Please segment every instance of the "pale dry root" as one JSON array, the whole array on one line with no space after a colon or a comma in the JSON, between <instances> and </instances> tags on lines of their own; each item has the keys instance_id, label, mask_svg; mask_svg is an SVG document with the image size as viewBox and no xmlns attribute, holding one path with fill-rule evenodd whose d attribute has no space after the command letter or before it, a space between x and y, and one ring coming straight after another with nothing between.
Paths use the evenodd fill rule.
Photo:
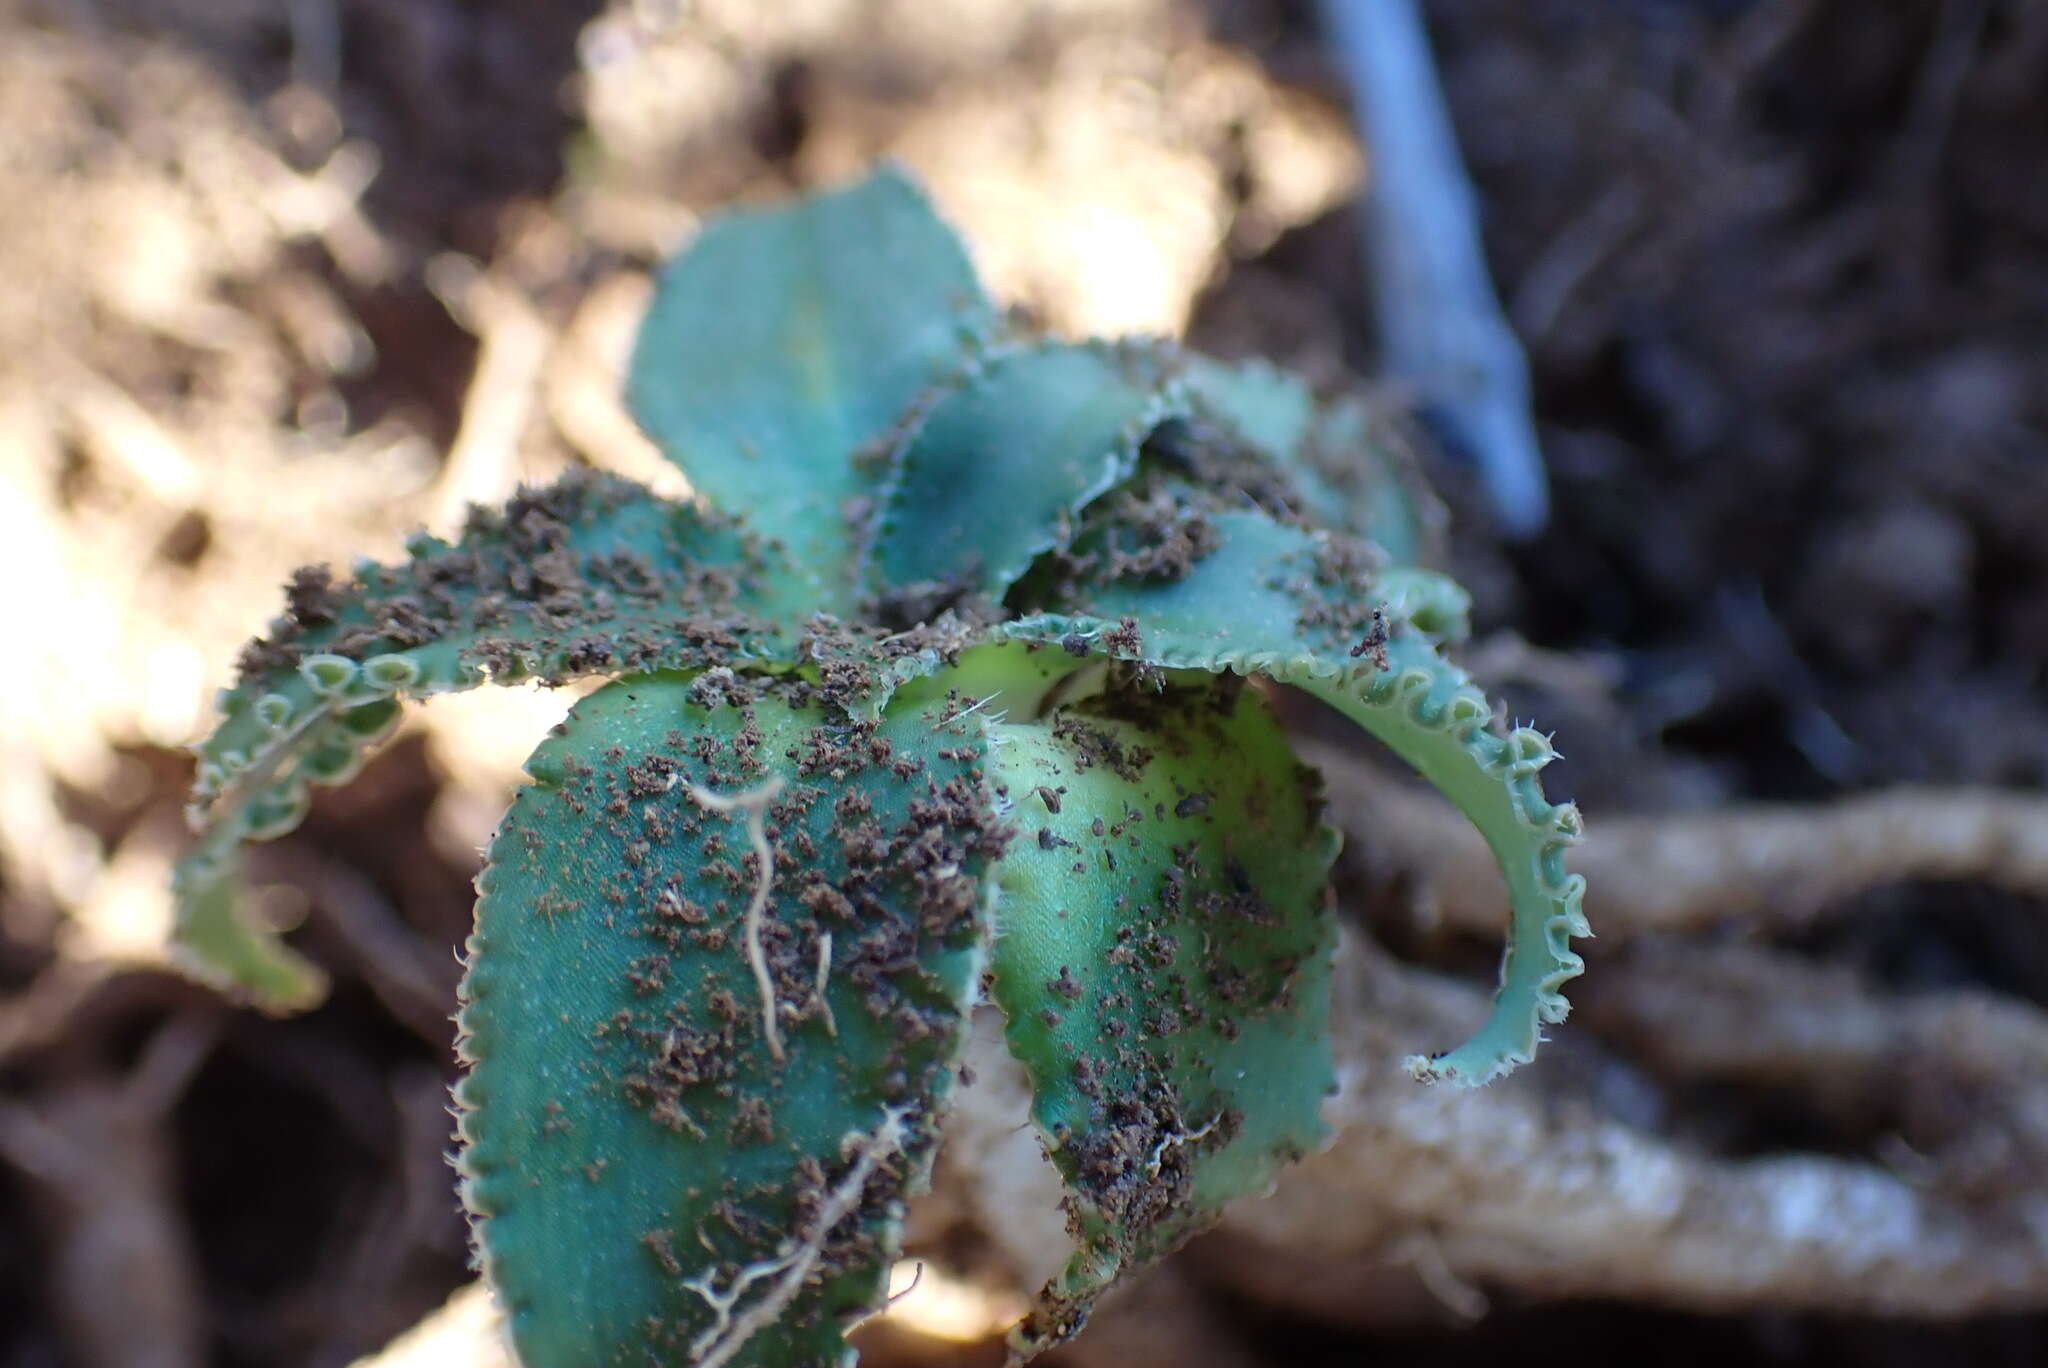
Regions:
<instances>
[{"instance_id":1,"label":"pale dry root","mask_svg":"<svg viewBox=\"0 0 2048 1368\"><path fill-rule=\"evenodd\" d=\"M2048 1024L2028 1009L1975 992L1894 999L1841 972L1754 947L1712 948L1653 942L1609 966L1582 1014L1605 1034L1643 1041L1641 1065L1611 1057L1584 1037L1546 1053L1543 1066L1479 1091L1418 1088L1399 1066L1417 1038L1454 1037L1484 1015L1482 990L1396 961L1353 932L1338 953L1333 1031L1340 1089L1329 1105L1332 1147L1284 1173L1271 1197L1239 1204L1175 1261L1110 1298L1071 1350L1080 1363L1169 1364L1188 1342L1232 1352L1231 1333L1210 1323L1206 1287L1285 1313L1364 1330L1483 1317L1495 1297L1626 1299L1698 1312L1771 1310L1945 1318L2048 1307ZM1021 1081L998 1047L973 1051L976 1075L951 1123L923 1237L969 1225L994 1252L974 1274L989 1284L1026 1289L1064 1254L1051 1175L1036 1158ZM1855 1159L1805 1154L1746 1159L1719 1157L1676 1101L1691 1080L1729 1078L1770 1087L1877 1140Z\"/></svg>"},{"instance_id":2,"label":"pale dry root","mask_svg":"<svg viewBox=\"0 0 2048 1368\"><path fill-rule=\"evenodd\" d=\"M1335 1039L1341 1087L1328 1112L1337 1133L1332 1148L1288 1172L1271 1198L1236 1206L1198 1253L1203 1274L1255 1298L1341 1321L1355 1317L1361 1284L1387 1263L1405 1261L1458 1300L1476 1283L1546 1297L1628 1298L1700 1311L1778 1309L1893 1316L1952 1317L2048 1306L2048 1176L2037 1162L2004 1165L2010 1185L1974 1196L1950 1190L1932 1175L1813 1155L1734 1160L1706 1156L1617 1119L1608 1104L1615 1082L1557 1067L1475 1092L1415 1088L1398 1067L1414 1031L1454 1033L1482 1015L1485 999L1475 990L1399 964L1352 936L1339 954ZM2011 1086L2041 1093L2040 1034L2030 1027L2007 1034L1980 1063L2000 1068L2030 1058L2034 1072L2005 1078ZM2015 1121L2006 1139L2023 1147L2041 1135L2040 1096L2030 1098L2035 1114ZM1875 1067L1888 1048L1868 1040L1847 1050L1860 1066ZM1702 1033L1690 1022L1672 1034L1692 1040ZM1946 1026L1939 1009L1922 1024ZM1853 1018L1870 1004L1848 1003Z\"/></svg>"},{"instance_id":3,"label":"pale dry root","mask_svg":"<svg viewBox=\"0 0 2048 1368\"><path fill-rule=\"evenodd\" d=\"M1893 995L1876 990L1855 972L1747 943L1706 944L1656 936L1639 942L1581 985L1574 1018L1607 1038L1631 1040L1633 1054L1665 1077L1734 1077L1825 1092L1853 1087L1883 1090L1896 1097L1925 1075L1937 1075L1951 1092L1967 1087L1993 1088L2013 1096L2048 1085L2048 1016L2019 1002L1973 988Z\"/></svg>"},{"instance_id":4,"label":"pale dry root","mask_svg":"<svg viewBox=\"0 0 2048 1368\"><path fill-rule=\"evenodd\" d=\"M1699 1311L1779 1310L1942 1318L2048 1307L2048 1015L1980 989L1895 994L1852 972L1755 943L1675 935L1723 927L1765 935L1808 927L1832 905L1868 887L1906 879L1973 881L2036 897L2048 893L2048 799L2014 792L1897 790L1817 808L1763 807L1595 823L1573 866L1587 875L1596 962L1574 990L1575 1013L1541 1068L1466 1097L1405 1087L1396 1064L1413 1033L1453 1035L1483 1009L1479 992L1401 964L1355 938L1340 958L1334 1148L1284 1177L1272 1200L1238 1207L1196 1254L1204 1274L1257 1299L1350 1323L1367 1323L1421 1289L1457 1317L1482 1313L1491 1288L1540 1297L1625 1298ZM1485 845L1442 801L1349 760L1326 763L1333 814L1376 875L1409 875L1424 928L1497 936L1501 891ZM1838 1155L1716 1156L1738 1107L1799 1114L1838 1141ZM1699 1106L1697 1084L1740 1087L1717 1106ZM1604 1055L1594 1038L1614 1042L1627 1060Z\"/></svg>"},{"instance_id":5,"label":"pale dry root","mask_svg":"<svg viewBox=\"0 0 2048 1368\"><path fill-rule=\"evenodd\" d=\"M1587 911L1601 939L1693 930L1738 920L1760 929L1785 930L1808 925L1829 905L1867 888L1904 880L1970 880L2031 896L2048 897L2048 796L1980 789L1898 788L1821 806L1755 805L1717 812L1605 818L1589 825L1586 842L1572 853L1573 868L1588 877ZM1445 928L1494 936L1499 932L1503 894L1492 858L1475 830L1443 800L1347 758L1325 764L1333 822L1365 847L1376 867L1411 871L1423 887L1422 913Z\"/></svg>"}]
</instances>

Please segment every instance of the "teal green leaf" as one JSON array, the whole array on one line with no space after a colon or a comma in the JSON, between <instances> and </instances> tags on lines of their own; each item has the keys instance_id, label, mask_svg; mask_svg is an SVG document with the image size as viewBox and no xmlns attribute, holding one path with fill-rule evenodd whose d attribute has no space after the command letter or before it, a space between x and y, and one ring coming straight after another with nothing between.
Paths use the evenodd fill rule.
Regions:
<instances>
[{"instance_id":1,"label":"teal green leaf","mask_svg":"<svg viewBox=\"0 0 2048 1368\"><path fill-rule=\"evenodd\" d=\"M903 662L896 670L888 706L933 706L958 710L970 708L993 721L1038 718L1067 687L1071 675L1102 663L1056 651L1049 651L1032 642L1014 641L996 633L994 639L970 646L942 661L928 657Z\"/></svg>"},{"instance_id":2,"label":"teal green leaf","mask_svg":"<svg viewBox=\"0 0 2048 1368\"><path fill-rule=\"evenodd\" d=\"M1185 404L1169 393L1156 356L1143 346L1047 344L998 354L935 401L907 442L880 520L871 565L871 584L880 593L900 593L927 586L950 586L1000 598L1042 552L1064 544L1075 514L1135 471L1140 445L1162 420L1186 414Z\"/></svg>"},{"instance_id":3,"label":"teal green leaf","mask_svg":"<svg viewBox=\"0 0 2048 1368\"><path fill-rule=\"evenodd\" d=\"M1261 359L1227 363L1193 352L1185 358L1185 376L1197 396L1209 410L1282 465L1293 465L1302 449L1315 419L1315 402L1309 387L1300 378Z\"/></svg>"},{"instance_id":4,"label":"teal green leaf","mask_svg":"<svg viewBox=\"0 0 2048 1368\"><path fill-rule=\"evenodd\" d=\"M1002 843L979 767L986 748L978 714L947 724L937 709L895 709L878 722L760 697L705 706L684 676L620 679L582 702L528 763L531 775L489 850L463 994L462 1164L483 1258L526 1368L587 1368L595 1364L798 1365L850 1363L843 1325L880 1304L906 1197L923 1182L986 950L983 884Z\"/></svg>"},{"instance_id":5,"label":"teal green leaf","mask_svg":"<svg viewBox=\"0 0 2048 1368\"><path fill-rule=\"evenodd\" d=\"M815 609L847 614L855 597L855 525L879 490L900 425L920 395L960 367L971 344L993 330L994 319L963 248L906 174L886 166L846 189L770 209L732 213L713 220L663 272L636 344L627 385L628 404L647 432L713 503L782 541L807 578Z\"/></svg>"},{"instance_id":6,"label":"teal green leaf","mask_svg":"<svg viewBox=\"0 0 2048 1368\"><path fill-rule=\"evenodd\" d=\"M1584 880L1564 869L1565 852L1582 834L1577 808L1545 799L1537 775L1554 755L1548 738L1533 729L1491 730L1492 706L1462 671L1439 655L1430 622L1441 628L1457 626L1448 606L1462 601L1450 588L1429 588L1408 569L1395 587L1426 610L1419 621L1398 616L1396 599L1376 581L1377 557L1360 543L1277 524L1255 512L1216 514L1218 545L1179 578L1123 579L1084 587L1076 613L1038 615L1005 628L1015 638L1055 642L1161 666L1256 673L1315 694L1377 737L1460 808L1484 836L1507 882L1511 920L1500 988L1487 1022L1472 1040L1446 1054L1409 1061L1419 1078L1481 1084L1532 1058L1543 1024L1562 1021L1568 1007L1558 988L1584 968L1568 937L1590 934L1581 908Z\"/></svg>"},{"instance_id":7,"label":"teal green leaf","mask_svg":"<svg viewBox=\"0 0 2048 1368\"><path fill-rule=\"evenodd\" d=\"M1358 535L1378 546L1394 564L1429 564L1437 549L1443 512L1407 456L1360 399L1346 395L1319 406L1305 381L1259 358L1227 363L1196 354L1186 357L1185 376L1203 408L1235 430L1290 475L1312 519L1332 529Z\"/></svg>"},{"instance_id":8,"label":"teal green leaf","mask_svg":"<svg viewBox=\"0 0 2048 1368\"><path fill-rule=\"evenodd\" d=\"M1200 354L1187 355L1183 372L1202 412L1221 421L1287 476L1306 513L1318 522L1345 529L1355 509L1308 458L1309 440L1318 419L1315 400L1307 384L1295 375L1260 359L1226 363Z\"/></svg>"},{"instance_id":9,"label":"teal green leaf","mask_svg":"<svg viewBox=\"0 0 2048 1368\"><path fill-rule=\"evenodd\" d=\"M317 971L247 916L239 901L240 844L285 835L304 817L311 786L345 784L397 719L400 701L491 683L561 683L575 677L656 668L691 668L791 653L784 641L794 587L785 562L726 520L656 498L639 486L608 477L576 475L548 488L522 491L502 512L475 511L457 542L417 537L405 564L361 566L347 583L332 583L323 571L301 572L292 593L293 611L244 654L240 682L221 696L221 721L199 746L190 818L203 835L174 874L178 950L194 974L272 1011L311 1006L325 990Z\"/></svg>"},{"instance_id":10,"label":"teal green leaf","mask_svg":"<svg viewBox=\"0 0 2048 1368\"><path fill-rule=\"evenodd\" d=\"M1328 972L1335 927L1325 902L1336 837L1319 823L1320 789L1257 694L1237 680L1200 673L1115 687L1055 712L1045 725L999 725L992 734L1018 834L1003 862L993 986L1012 1052L1031 1074L1034 1117L1068 1189L1067 1209L1080 1252L1046 1290L1014 1342L1033 1353L1074 1333L1098 1293L1213 1221L1227 1201L1268 1188L1279 1168L1322 1144L1318 1106L1333 1083L1327 1042Z\"/></svg>"},{"instance_id":11,"label":"teal green leaf","mask_svg":"<svg viewBox=\"0 0 2048 1368\"><path fill-rule=\"evenodd\" d=\"M1362 536L1382 550L1393 564L1407 565L1440 563L1445 520L1444 509L1418 470L1412 453L1386 430L1385 423L1357 396L1342 396L1320 409L1303 451L1303 464L1317 472L1317 484L1334 503L1323 518L1331 528Z\"/></svg>"}]
</instances>

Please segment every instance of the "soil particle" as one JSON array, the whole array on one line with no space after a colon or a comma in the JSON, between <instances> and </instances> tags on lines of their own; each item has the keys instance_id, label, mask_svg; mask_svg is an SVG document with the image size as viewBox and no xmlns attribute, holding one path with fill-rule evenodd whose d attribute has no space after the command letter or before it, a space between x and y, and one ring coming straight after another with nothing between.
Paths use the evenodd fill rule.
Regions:
<instances>
[{"instance_id":1,"label":"soil particle","mask_svg":"<svg viewBox=\"0 0 2048 1368\"><path fill-rule=\"evenodd\" d=\"M309 628L327 625L335 620L337 597L330 568L324 564L302 567L294 571L286 589L288 609L292 623L298 628Z\"/></svg>"}]
</instances>

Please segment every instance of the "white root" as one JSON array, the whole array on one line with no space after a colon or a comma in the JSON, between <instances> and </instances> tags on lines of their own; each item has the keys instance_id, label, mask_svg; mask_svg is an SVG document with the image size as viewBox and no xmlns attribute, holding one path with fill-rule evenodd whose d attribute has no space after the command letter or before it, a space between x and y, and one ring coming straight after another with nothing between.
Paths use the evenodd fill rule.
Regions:
<instances>
[{"instance_id":1,"label":"white root","mask_svg":"<svg viewBox=\"0 0 2048 1368\"><path fill-rule=\"evenodd\" d=\"M715 1321L690 1344L689 1361L698 1368L720 1368L734 1357L755 1333L775 1323L817 1266L832 1230L861 1206L867 1184L877 1169L903 1149L908 1136L908 1108L885 1107L882 1123L870 1134L849 1134L843 1144L856 1150L853 1164L828 1193L809 1229L775 1257L742 1267L723 1291L718 1290L711 1269L683 1283L702 1297L714 1312ZM773 1279L760 1298L735 1314L740 1300L754 1284Z\"/></svg>"},{"instance_id":2,"label":"white root","mask_svg":"<svg viewBox=\"0 0 2048 1368\"><path fill-rule=\"evenodd\" d=\"M1630 1040L1645 1061L1666 1077L1723 1077L1800 1087L1813 1096L1850 1086L1898 1098L1920 1077L1938 1077L1952 1108L1957 1087L1983 1085L2014 1097L2028 1090L2048 1090L2048 1016L2019 1001L1980 990L1953 989L1907 994L1884 993L1847 968L1824 965L1751 943L1710 944L1652 936L1611 961L1583 985L1576 1014L1609 1038Z\"/></svg>"},{"instance_id":3,"label":"white root","mask_svg":"<svg viewBox=\"0 0 2048 1368\"><path fill-rule=\"evenodd\" d=\"M773 1059L778 1063L785 1061L772 976L767 964L762 935L774 877L774 853L765 830L765 810L784 788L781 775L772 775L759 786L733 795L722 795L696 785L686 785L687 794L704 809L727 816L741 812L757 866L756 884L746 911L743 926L743 948L761 1000L764 1039Z\"/></svg>"}]
</instances>

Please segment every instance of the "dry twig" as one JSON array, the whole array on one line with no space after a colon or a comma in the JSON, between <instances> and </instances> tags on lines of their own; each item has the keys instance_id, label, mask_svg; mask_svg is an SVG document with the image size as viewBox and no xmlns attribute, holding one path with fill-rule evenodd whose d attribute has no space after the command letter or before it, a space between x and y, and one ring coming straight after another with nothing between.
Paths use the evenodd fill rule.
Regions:
<instances>
[{"instance_id":1,"label":"dry twig","mask_svg":"<svg viewBox=\"0 0 2048 1368\"><path fill-rule=\"evenodd\" d=\"M176 1193L166 1131L169 1112L214 1044L217 1028L213 1021L180 1016L157 1031L130 1077L116 1084L97 1079L70 1083L30 1101L0 1101L0 1158L32 1178L43 1200L53 1254L48 1266L49 1288L69 1352L85 1368L183 1368L203 1362L205 1337L195 1258Z\"/></svg>"},{"instance_id":2,"label":"dry twig","mask_svg":"<svg viewBox=\"0 0 2048 1368\"><path fill-rule=\"evenodd\" d=\"M1370 178L1365 198L1367 250L1380 344L1387 372L1418 387L1422 401L1446 420L1479 467L1503 529L1522 537L1539 531L1548 517L1548 487L1532 417L1527 361L1494 296L1480 238L1474 193L1465 172L1415 0L1326 0L1322 10L1341 65L1352 90L1362 139L1370 149Z\"/></svg>"},{"instance_id":3,"label":"dry twig","mask_svg":"<svg viewBox=\"0 0 2048 1368\"><path fill-rule=\"evenodd\" d=\"M461 423L442 470L436 492L433 522L444 524L457 520L468 503L495 500L516 482L520 444L538 404L543 369L554 335L531 301L513 282L457 255L446 254L429 263L427 279L450 313L480 341L476 367L464 399Z\"/></svg>"}]
</instances>

